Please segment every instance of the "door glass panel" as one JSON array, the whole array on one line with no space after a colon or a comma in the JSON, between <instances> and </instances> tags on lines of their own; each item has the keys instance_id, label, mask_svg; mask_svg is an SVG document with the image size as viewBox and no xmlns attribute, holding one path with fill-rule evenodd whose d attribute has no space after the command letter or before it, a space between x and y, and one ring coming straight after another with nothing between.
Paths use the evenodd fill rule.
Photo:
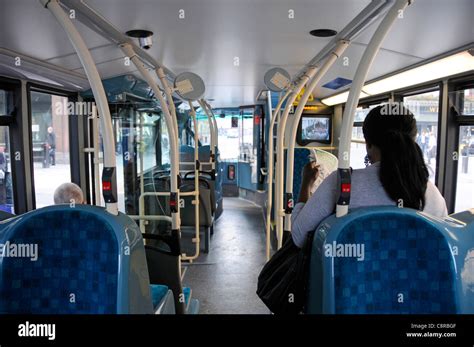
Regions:
<instances>
[{"instance_id":1,"label":"door glass panel","mask_svg":"<svg viewBox=\"0 0 474 347\"><path fill-rule=\"evenodd\" d=\"M239 156L239 119L240 119L238 115L224 115L224 117L216 117L216 121L218 130L219 148L220 156L221 160L226 161L234 161L238 160Z\"/></svg>"},{"instance_id":2,"label":"door glass panel","mask_svg":"<svg viewBox=\"0 0 474 347\"><path fill-rule=\"evenodd\" d=\"M460 156L458 162L457 187L456 191L455 212L463 211L470 208L474 208L474 126L459 126L459 150Z\"/></svg>"},{"instance_id":3,"label":"door glass panel","mask_svg":"<svg viewBox=\"0 0 474 347\"><path fill-rule=\"evenodd\" d=\"M6 126L0 126L0 209L7 212L14 213L13 200L13 188L12 181L11 160L10 149L9 132L9 128Z\"/></svg>"}]
</instances>

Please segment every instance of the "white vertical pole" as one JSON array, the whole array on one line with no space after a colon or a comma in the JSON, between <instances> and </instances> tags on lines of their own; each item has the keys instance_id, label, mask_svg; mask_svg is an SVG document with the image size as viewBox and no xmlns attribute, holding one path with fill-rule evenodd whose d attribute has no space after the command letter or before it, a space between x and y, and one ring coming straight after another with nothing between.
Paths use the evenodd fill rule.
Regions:
<instances>
[{"instance_id":1,"label":"white vertical pole","mask_svg":"<svg viewBox=\"0 0 474 347\"><path fill-rule=\"evenodd\" d=\"M159 78L166 96L168 103L169 114L170 113L177 138L177 149L175 152L176 160L179 164L180 159L179 156L179 132L177 120L176 110L172 96L172 90L169 86L166 76L162 67L157 68L159 69L154 70ZM179 173L179 166L178 171Z\"/></svg>"},{"instance_id":2,"label":"white vertical pole","mask_svg":"<svg viewBox=\"0 0 474 347\"><path fill-rule=\"evenodd\" d=\"M276 226L278 241L278 249L280 249L282 245L283 231L283 218L284 214L283 203L284 181L283 179L284 171L284 138L288 116L291 108L299 93L308 80L313 77L317 70L317 67L310 67L302 77L288 98L285 108L278 124L277 139L277 157L275 173L276 179L276 203L275 212Z\"/></svg>"},{"instance_id":3,"label":"white vertical pole","mask_svg":"<svg viewBox=\"0 0 474 347\"><path fill-rule=\"evenodd\" d=\"M198 102L201 107L206 115L208 119L211 137L210 153L210 157L212 170L215 170L215 166L216 144L217 139L216 138L216 132L214 128L213 116L208 108L208 106L205 102L205 101L201 99L202 100L198 100Z\"/></svg>"},{"instance_id":4,"label":"white vertical pole","mask_svg":"<svg viewBox=\"0 0 474 347\"><path fill-rule=\"evenodd\" d=\"M266 223L266 257L268 261L270 258L270 242L271 220L271 213L273 201L273 184L274 162L274 148L273 133L275 124L280 112L283 103L293 90L289 88L284 95L280 97L279 101L272 115L269 127L268 148L267 173L267 185L268 193L267 200ZM270 112L271 110L271 99L270 101Z\"/></svg>"},{"instance_id":5,"label":"white vertical pole","mask_svg":"<svg viewBox=\"0 0 474 347\"><path fill-rule=\"evenodd\" d=\"M340 176L341 171L350 169L350 148L352 128L355 115L355 111L359 101L359 96L370 68L380 47L383 40L396 20L406 7L411 0L396 0L383 19L374 34L366 48L358 66L353 82L352 82L349 94L345 107L343 117L342 127L340 135L340 145L338 155L339 166L338 171ZM336 207L336 217L342 217L348 213L349 201L345 201L341 203L339 201ZM342 189L338 186L338 190Z\"/></svg>"},{"instance_id":6,"label":"white vertical pole","mask_svg":"<svg viewBox=\"0 0 474 347\"><path fill-rule=\"evenodd\" d=\"M195 244L195 254L192 256L187 256L183 257L183 260L188 260L192 261L198 258L200 253L200 212L199 173L199 168L198 164L199 156L199 150L198 146L199 140L198 123L196 117L196 113L192 104L192 102L189 102L190 108L190 114L193 122L194 130L194 160L195 164L194 175L194 200L195 222L195 237L193 241Z\"/></svg>"},{"instance_id":7,"label":"white vertical pole","mask_svg":"<svg viewBox=\"0 0 474 347\"><path fill-rule=\"evenodd\" d=\"M140 112L139 117L139 154L140 176L140 195L141 197L144 193L144 157L143 134L143 116ZM139 223L140 225L140 229L142 233L145 233L145 221L144 219L140 219ZM144 204L139 204L139 214L140 216L145 215L144 206Z\"/></svg>"},{"instance_id":8,"label":"white vertical pole","mask_svg":"<svg viewBox=\"0 0 474 347\"><path fill-rule=\"evenodd\" d=\"M59 4L58 0L40 0L40 3L47 8L48 8L65 30L80 60L90 84L93 94L97 104L101 121L103 141L104 145L104 167L116 169L116 158L114 138L111 116L109 111L107 98L102 83L101 79L91 55L83 39L67 15ZM106 208L109 213L116 215L118 214L118 205L116 201L111 203L106 203ZM111 188L116 190L112 192L113 196L117 197L117 191L115 186Z\"/></svg>"},{"instance_id":9,"label":"white vertical pole","mask_svg":"<svg viewBox=\"0 0 474 347\"><path fill-rule=\"evenodd\" d=\"M327 72L337 59L345 50L349 46L349 41L341 40L336 46L329 56L307 86L303 95L299 101L297 108L293 116L290 135L288 139L289 145L287 151L286 185L286 193L291 194L293 193L294 155L297 132L299 123L305 106L314 89L321 79ZM285 231L291 231L291 213L285 213L284 225Z\"/></svg>"},{"instance_id":10,"label":"white vertical pole","mask_svg":"<svg viewBox=\"0 0 474 347\"><path fill-rule=\"evenodd\" d=\"M135 53L130 44L119 45L122 50L126 55L134 64L153 91L160 102L170 138L170 173L171 193L176 195L176 202L175 211L177 212L172 213L172 230L179 230L180 225L179 206L179 190L178 186L179 164L178 155L175 153L178 152L178 138L175 131L176 127L173 123L174 121L169 111L167 104L162 95L156 83L153 79L150 72L146 68L142 62Z\"/></svg>"}]
</instances>

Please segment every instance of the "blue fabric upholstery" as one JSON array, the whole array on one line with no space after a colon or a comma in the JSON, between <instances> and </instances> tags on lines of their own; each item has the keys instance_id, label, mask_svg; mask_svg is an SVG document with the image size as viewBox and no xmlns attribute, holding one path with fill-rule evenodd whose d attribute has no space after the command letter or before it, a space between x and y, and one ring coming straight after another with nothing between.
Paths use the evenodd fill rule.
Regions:
<instances>
[{"instance_id":1,"label":"blue fabric upholstery","mask_svg":"<svg viewBox=\"0 0 474 347\"><path fill-rule=\"evenodd\" d=\"M155 284L151 284L150 287L153 305L155 309L160 303L166 295L168 291L168 287L164 285Z\"/></svg>"},{"instance_id":2,"label":"blue fabric upholstery","mask_svg":"<svg viewBox=\"0 0 474 347\"><path fill-rule=\"evenodd\" d=\"M191 295L191 288L187 287L183 287L183 292L185 299L186 307L189 303L189 302Z\"/></svg>"},{"instance_id":3,"label":"blue fabric upholstery","mask_svg":"<svg viewBox=\"0 0 474 347\"><path fill-rule=\"evenodd\" d=\"M307 313L359 313L363 314L378 313L442 314L462 312L461 301L461 284L457 277L456 273L469 249L465 244L474 246L473 237L463 240L464 245L459 247L460 257L455 257L450 245L455 245L466 233L447 222L428 217L413 210L390 207L374 207L351 211L347 216L341 218L329 217L318 227L313 242L310 270ZM334 249L334 245L348 245L364 247L363 259L353 254L335 255L328 252Z\"/></svg>"},{"instance_id":4,"label":"blue fabric upholstery","mask_svg":"<svg viewBox=\"0 0 474 347\"><path fill-rule=\"evenodd\" d=\"M448 243L435 227L409 215L396 216L387 214L380 219L367 215L347 225L341 232L336 242L340 244L363 244L365 249L365 261L359 261L355 258L335 258L334 269L336 313L454 313L456 309L454 281L455 273Z\"/></svg>"},{"instance_id":5,"label":"blue fabric upholstery","mask_svg":"<svg viewBox=\"0 0 474 347\"><path fill-rule=\"evenodd\" d=\"M0 243L37 245L38 253L37 260L26 257L4 257L0 265L0 313L69 314L139 313L152 313L151 296L136 294L144 292L143 287L149 284L148 277L143 277L143 271L147 274L146 263L141 235L135 223L125 215L112 216L101 208L83 205L70 208L67 204L43 208L8 220L0 225Z\"/></svg>"}]
</instances>

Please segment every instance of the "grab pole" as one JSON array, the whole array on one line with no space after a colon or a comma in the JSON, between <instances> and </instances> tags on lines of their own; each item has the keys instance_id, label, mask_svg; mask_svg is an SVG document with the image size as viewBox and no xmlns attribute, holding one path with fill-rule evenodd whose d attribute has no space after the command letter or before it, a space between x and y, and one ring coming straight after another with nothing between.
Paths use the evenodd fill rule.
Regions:
<instances>
[{"instance_id":1,"label":"grab pole","mask_svg":"<svg viewBox=\"0 0 474 347\"><path fill-rule=\"evenodd\" d=\"M275 213L277 237L278 241L278 249L281 249L283 238L283 219L284 215L283 202L284 180L283 181L284 167L284 138L287 120L290 110L298 95L306 83L313 77L317 70L317 67L311 67L301 78L294 89L288 97L285 108L278 124L277 133L277 156L275 172L276 183L275 187L276 199Z\"/></svg>"},{"instance_id":2,"label":"grab pole","mask_svg":"<svg viewBox=\"0 0 474 347\"><path fill-rule=\"evenodd\" d=\"M338 155L338 184L337 188L339 195L336 207L336 217L340 217L345 216L348 212L351 188L350 153L351 136L355 114L355 111L359 101L360 93L362 89L369 70L384 39L394 23L402 12L412 0L396 0L381 22L367 46L358 66L353 82L352 82L348 98L345 106L340 137L340 145Z\"/></svg>"},{"instance_id":3,"label":"grab pole","mask_svg":"<svg viewBox=\"0 0 474 347\"><path fill-rule=\"evenodd\" d=\"M268 146L267 176L267 183L268 195L267 199L266 222L266 254L267 262L270 258L270 243L271 221L271 213L273 201L273 184L274 162L274 148L273 133L275 124L280 112L282 105L292 91L290 87L284 95L280 97L278 104L273 112L269 127Z\"/></svg>"},{"instance_id":4,"label":"grab pole","mask_svg":"<svg viewBox=\"0 0 474 347\"><path fill-rule=\"evenodd\" d=\"M295 145L298 127L304 108L309 98L317 85L334 63L343 53L349 44L349 41L341 40L334 49L307 86L303 95L299 101L297 108L293 116L291 131L288 139L289 145L287 151L286 189L286 195L288 201L293 201L293 183L294 159ZM291 230L291 216L293 204L290 206L285 206L284 230L290 232Z\"/></svg>"},{"instance_id":5,"label":"grab pole","mask_svg":"<svg viewBox=\"0 0 474 347\"><path fill-rule=\"evenodd\" d=\"M104 151L104 163L102 183L103 196L106 204L106 210L113 215L118 215L117 192L116 167L116 158L114 134L110 112L106 95L99 73L91 55L83 39L68 16L61 7L58 0L39 0L42 5L50 11L65 30L75 50L88 78L94 97L97 104L101 123Z\"/></svg>"},{"instance_id":6,"label":"grab pole","mask_svg":"<svg viewBox=\"0 0 474 347\"><path fill-rule=\"evenodd\" d=\"M170 140L170 202L170 206L172 218L172 230L179 232L180 228L179 199L180 199L179 194L178 180L179 172L179 161L176 153L178 150L178 137L175 131L176 128L174 124L175 120L171 115L166 102L151 74L140 59L135 53L132 46L128 44L124 44L119 46L130 60L131 60L150 87L160 102L166 125L168 129Z\"/></svg>"}]
</instances>

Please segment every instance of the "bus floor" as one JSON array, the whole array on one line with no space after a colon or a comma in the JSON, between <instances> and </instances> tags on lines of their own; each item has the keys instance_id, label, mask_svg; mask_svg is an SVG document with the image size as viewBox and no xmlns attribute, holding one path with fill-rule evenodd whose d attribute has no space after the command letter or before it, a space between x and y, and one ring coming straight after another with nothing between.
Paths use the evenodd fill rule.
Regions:
<instances>
[{"instance_id":1,"label":"bus floor","mask_svg":"<svg viewBox=\"0 0 474 347\"><path fill-rule=\"evenodd\" d=\"M209 254L201 253L198 259L191 264L186 266L183 284L192 288L192 296L200 301L200 314L269 314L269 311L256 294L258 274L265 263L265 239L263 215L260 207L248 201L237 198L224 198L223 204L224 208L223 213L214 225L214 233L211 239L211 248Z\"/></svg>"}]
</instances>

